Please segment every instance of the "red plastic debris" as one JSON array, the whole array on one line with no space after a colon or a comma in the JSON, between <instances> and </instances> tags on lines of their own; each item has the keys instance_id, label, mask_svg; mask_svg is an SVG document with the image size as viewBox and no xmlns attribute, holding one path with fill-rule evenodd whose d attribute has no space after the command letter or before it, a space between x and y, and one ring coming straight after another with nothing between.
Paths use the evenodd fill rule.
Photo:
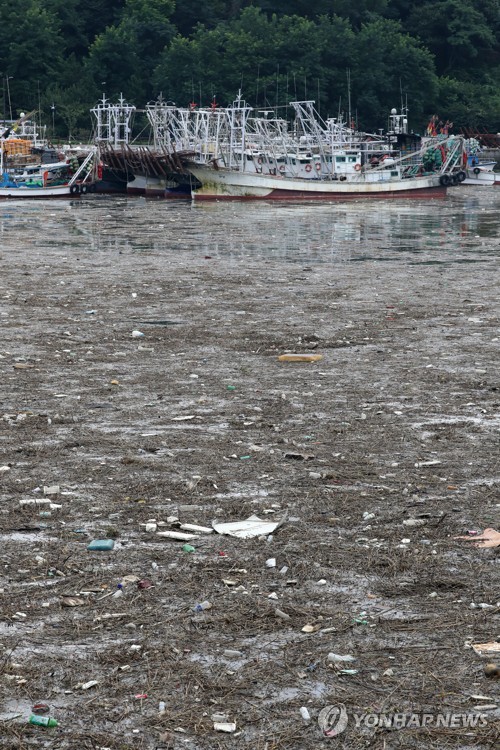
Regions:
<instances>
[{"instance_id":1,"label":"red plastic debris","mask_svg":"<svg viewBox=\"0 0 500 750\"><path fill-rule=\"evenodd\" d=\"M48 704L42 703L37 703L32 706L32 713L35 714L46 714L50 712L50 707Z\"/></svg>"}]
</instances>

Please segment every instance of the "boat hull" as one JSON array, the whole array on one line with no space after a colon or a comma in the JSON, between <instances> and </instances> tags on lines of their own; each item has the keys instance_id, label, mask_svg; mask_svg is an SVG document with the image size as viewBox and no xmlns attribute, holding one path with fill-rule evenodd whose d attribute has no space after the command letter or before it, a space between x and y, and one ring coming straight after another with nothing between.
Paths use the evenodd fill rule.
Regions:
<instances>
[{"instance_id":1,"label":"boat hull","mask_svg":"<svg viewBox=\"0 0 500 750\"><path fill-rule=\"evenodd\" d=\"M341 181L293 178L245 173L190 164L189 169L200 182L202 186L192 192L194 200L298 200L302 201L335 200L344 200L352 198L401 198L408 197L437 198L446 196L446 187L440 184L438 174L408 179L391 179L390 175L382 172L374 173L351 180Z\"/></svg>"},{"instance_id":2,"label":"boat hull","mask_svg":"<svg viewBox=\"0 0 500 750\"><path fill-rule=\"evenodd\" d=\"M80 193L72 194L70 185L58 185L49 187L0 187L0 200L5 199L10 199L14 200L21 199L43 199L66 198L78 198Z\"/></svg>"},{"instance_id":3,"label":"boat hull","mask_svg":"<svg viewBox=\"0 0 500 750\"><path fill-rule=\"evenodd\" d=\"M128 181L127 188L127 193L134 195L144 195L147 197L152 197L168 199L183 198L191 198L191 192L193 180L189 174L185 175L162 176L162 177L138 174L134 174L133 179Z\"/></svg>"},{"instance_id":4,"label":"boat hull","mask_svg":"<svg viewBox=\"0 0 500 750\"><path fill-rule=\"evenodd\" d=\"M486 186L491 186L495 185L496 177L495 173L491 170L485 169L480 169L479 171L475 172L473 168L469 167L466 171L466 179L461 183L465 185Z\"/></svg>"}]
</instances>

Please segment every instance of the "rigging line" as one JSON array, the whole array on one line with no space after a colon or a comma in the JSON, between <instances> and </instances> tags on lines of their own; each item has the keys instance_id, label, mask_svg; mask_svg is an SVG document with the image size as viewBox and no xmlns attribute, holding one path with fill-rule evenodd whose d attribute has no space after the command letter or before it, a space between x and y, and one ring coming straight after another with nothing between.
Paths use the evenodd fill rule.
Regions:
<instances>
[{"instance_id":1,"label":"rigging line","mask_svg":"<svg viewBox=\"0 0 500 750\"><path fill-rule=\"evenodd\" d=\"M279 107L278 106L279 98L279 63L277 64L276 79L276 91L275 104L275 108Z\"/></svg>"}]
</instances>

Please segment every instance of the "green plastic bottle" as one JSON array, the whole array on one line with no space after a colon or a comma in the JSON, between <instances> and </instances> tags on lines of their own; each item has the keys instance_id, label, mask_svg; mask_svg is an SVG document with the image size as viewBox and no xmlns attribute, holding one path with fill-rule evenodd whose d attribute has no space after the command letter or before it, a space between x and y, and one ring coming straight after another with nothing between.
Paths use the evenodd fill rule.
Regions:
<instances>
[{"instance_id":1,"label":"green plastic bottle","mask_svg":"<svg viewBox=\"0 0 500 750\"><path fill-rule=\"evenodd\" d=\"M58 726L58 721L50 717L37 715L31 715L29 719L29 723L36 725L48 727L54 727Z\"/></svg>"}]
</instances>

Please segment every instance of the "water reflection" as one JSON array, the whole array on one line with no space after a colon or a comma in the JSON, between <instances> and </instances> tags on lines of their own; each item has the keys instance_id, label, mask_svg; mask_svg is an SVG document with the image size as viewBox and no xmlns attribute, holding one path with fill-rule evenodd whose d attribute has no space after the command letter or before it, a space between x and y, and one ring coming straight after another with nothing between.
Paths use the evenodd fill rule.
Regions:
<instances>
[{"instance_id":1,"label":"water reflection","mask_svg":"<svg viewBox=\"0 0 500 750\"><path fill-rule=\"evenodd\" d=\"M310 263L353 262L368 260L418 262L464 262L479 253L482 257L498 253L489 239L499 237L498 211L500 190L463 188L441 201L362 201L312 205L267 203L197 204L182 202L147 201L140 198L97 196L84 200L58 203L26 202L10 202L0 207L0 234L3 246L14 246L35 237L38 250L119 254L140 253L168 254L186 250L198 257L297 261Z\"/></svg>"}]
</instances>

